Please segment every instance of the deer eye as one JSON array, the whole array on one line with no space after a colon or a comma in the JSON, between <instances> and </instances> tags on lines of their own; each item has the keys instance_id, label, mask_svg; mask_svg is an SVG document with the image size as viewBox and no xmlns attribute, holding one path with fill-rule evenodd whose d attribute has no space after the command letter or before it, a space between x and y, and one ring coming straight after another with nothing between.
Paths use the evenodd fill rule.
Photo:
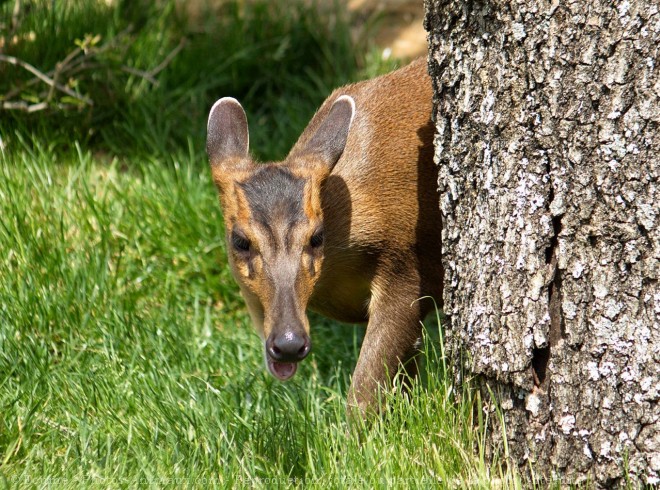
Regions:
<instances>
[{"instance_id":1,"label":"deer eye","mask_svg":"<svg viewBox=\"0 0 660 490\"><path fill-rule=\"evenodd\" d=\"M240 252L248 252L250 249L250 240L241 233L234 230L231 235L231 241L234 249Z\"/></svg>"},{"instance_id":2,"label":"deer eye","mask_svg":"<svg viewBox=\"0 0 660 490\"><path fill-rule=\"evenodd\" d=\"M310 241L310 245L312 248L316 248L320 247L323 243L324 237L323 230L321 229L319 230L318 230L311 236Z\"/></svg>"}]
</instances>

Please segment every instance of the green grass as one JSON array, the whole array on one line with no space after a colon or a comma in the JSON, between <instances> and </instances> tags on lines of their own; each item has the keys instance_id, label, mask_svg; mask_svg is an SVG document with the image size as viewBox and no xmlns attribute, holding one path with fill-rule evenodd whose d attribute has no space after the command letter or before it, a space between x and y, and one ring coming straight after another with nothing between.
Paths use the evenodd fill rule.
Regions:
<instances>
[{"instance_id":1,"label":"green grass","mask_svg":"<svg viewBox=\"0 0 660 490\"><path fill-rule=\"evenodd\" d=\"M226 0L201 17L204 21L190 27L181 8L176 10L174 0L114 0L109 6L102 0L72 0L54 3L49 0L35 0L23 4L17 27L13 28L13 0L0 3L0 54L15 56L50 75L78 46L85 48L63 67L58 81L93 101L93 106L84 105L42 82L35 83L34 75L25 69L0 62L0 100L36 102L49 101L48 109L29 114L19 111L0 111L0 122L46 140L55 135L58 144L65 146L76 140L116 155L165 155L186 146L189 138L200 142L205 137L207 113L216 99L229 95L241 100L250 118L251 141L256 157L270 159L283 157L297 128L303 127L328 93L336 87L362 77L362 73L374 74L395 66L367 53L373 22L352 28L347 15L338 2L326 1L290 0L284 9L280 3L263 0ZM156 83L139 74L157 69L173 53L177 54L154 77ZM10 132L0 131L6 146L16 143Z\"/></svg>"},{"instance_id":2,"label":"green grass","mask_svg":"<svg viewBox=\"0 0 660 490\"><path fill-rule=\"evenodd\" d=\"M191 484L202 478L224 485L292 478L323 483L338 488L348 481L384 487L384 482L412 479L454 487L457 482L489 487L489 470L477 453L480 431L472 428L474 403L467 391L457 400L443 365L438 335L430 325L425 386L417 384L411 400L392 396L389 413L360 439L346 425L345 393L357 356L361 330L313 317L314 351L291 383L280 384L264 371L260 341L252 329L226 264L220 213L208 171L195 157L184 154L170 160L134 163L127 172L117 161L100 161L83 149L65 154L40 145L32 145L1 161L0 176L0 472L5 483L41 486L45 479L74 486L82 482L99 488L129 486L146 480L156 486L176 477Z\"/></svg>"},{"instance_id":3,"label":"green grass","mask_svg":"<svg viewBox=\"0 0 660 490\"><path fill-rule=\"evenodd\" d=\"M50 2L38 2L19 30L37 30L35 43L13 46L14 53L46 70L68 53L76 36L99 33L108 41L132 24L130 36L104 54L102 73L82 76L77 90L99 101L92 110L51 109L35 115L0 112L0 289L0 488L80 487L117 488L180 486L266 486L274 481L300 487L305 482L336 488L369 486L380 488L413 483L424 486L488 488L521 486L500 460L486 465L480 440L488 422L466 384L458 394L445 368L437 322L428 323L426 367L410 398L388 395L388 412L361 434L348 426L345 409L346 392L359 350L363 328L343 325L312 315L314 350L291 382L282 385L264 370L262 349L226 263L221 213L203 153L206 112L217 96L232 95L244 101L251 124L251 141L256 155L266 159L282 156L332 87L389 69L361 42L356 43L347 19L298 4L280 14L260 1L232 3L193 32L166 0L156 12L147 4L117 1L112 8L96 2L57 2L59 10L49 11ZM147 70L184 36L188 44L160 76L157 87L135 77L116 74L117 63ZM12 2L0 3L0 24L8 25ZM18 86L21 78L0 78L0 91ZM41 96L31 85L22 92L27 99ZM103 92L113 95L112 104L103 102Z\"/></svg>"}]
</instances>

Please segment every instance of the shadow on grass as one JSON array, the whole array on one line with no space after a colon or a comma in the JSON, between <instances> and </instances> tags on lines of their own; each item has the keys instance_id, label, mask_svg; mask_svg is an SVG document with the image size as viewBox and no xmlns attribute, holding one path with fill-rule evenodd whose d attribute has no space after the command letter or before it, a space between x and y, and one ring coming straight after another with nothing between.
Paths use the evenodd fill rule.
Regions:
<instances>
[{"instance_id":1,"label":"shadow on grass","mask_svg":"<svg viewBox=\"0 0 660 490\"><path fill-rule=\"evenodd\" d=\"M371 26L368 22L356 32L342 3L293 0L283 9L279 3L262 0L231 0L216 2L199 16L202 21L190 22L175 1L122 0L114 2L53 2L42 0L31 2L0 2L0 25L8 30L2 53L23 61L69 88L67 92L50 85L22 66L0 62L0 94L6 100L42 108L32 113L24 110L0 110L3 145L11 147L13 140L11 128L63 147L77 141L115 155L164 155L191 144L197 153L203 151L208 110L216 99L230 95L242 101L251 121L253 147L257 158L270 159L282 157L327 94L334 88L362 77Z\"/></svg>"}]
</instances>

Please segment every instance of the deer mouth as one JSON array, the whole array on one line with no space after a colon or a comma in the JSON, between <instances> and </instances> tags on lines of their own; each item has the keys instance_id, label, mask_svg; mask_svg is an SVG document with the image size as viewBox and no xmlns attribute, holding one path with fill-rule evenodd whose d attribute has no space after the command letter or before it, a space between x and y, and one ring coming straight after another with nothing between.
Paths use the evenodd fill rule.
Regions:
<instances>
[{"instance_id":1,"label":"deer mouth","mask_svg":"<svg viewBox=\"0 0 660 490\"><path fill-rule=\"evenodd\" d=\"M285 381L291 378L296 373L297 369L297 363L291 362L283 362L274 360L269 357L268 356L267 361L268 368L271 374L276 378L281 381Z\"/></svg>"}]
</instances>

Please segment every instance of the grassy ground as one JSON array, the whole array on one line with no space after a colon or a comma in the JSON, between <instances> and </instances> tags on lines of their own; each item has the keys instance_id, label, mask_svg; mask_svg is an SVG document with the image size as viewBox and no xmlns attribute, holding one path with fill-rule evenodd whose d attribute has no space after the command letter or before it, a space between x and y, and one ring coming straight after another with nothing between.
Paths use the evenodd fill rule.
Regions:
<instances>
[{"instance_id":1,"label":"grassy ground","mask_svg":"<svg viewBox=\"0 0 660 490\"><path fill-rule=\"evenodd\" d=\"M149 482L157 486L177 478L189 484L204 481L231 484L295 478L342 487L346 481L375 483L413 478L454 486L456 481L488 483L487 471L476 452L478 433L471 429L472 406L468 396L458 403L443 369L437 334L430 336L426 386L419 385L411 403L394 397L390 414L361 441L348 430L344 411L346 386L357 355L360 330L314 318L314 351L291 383L281 384L265 373L260 343L253 331L225 264L225 252L215 192L205 167L187 157L142 163L138 170L126 172L115 162L98 161L87 151L63 155L38 145L2 161L0 180L0 408L0 472L5 483L40 484L46 481L72 484L87 483L100 487Z\"/></svg>"},{"instance_id":2,"label":"grassy ground","mask_svg":"<svg viewBox=\"0 0 660 490\"><path fill-rule=\"evenodd\" d=\"M360 437L346 423L345 394L359 349L361 329L312 317L314 350L291 383L279 384L264 371L261 348L227 267L220 211L203 154L204 112L216 96L235 95L245 100L254 133L250 137L262 158L276 158L291 144L314 109L333 86L387 69L367 56L356 56L347 25L334 29L339 41L332 45L319 37L325 21L303 8L291 18L232 10L244 33L267 27L274 36L260 45L266 60L279 48L282 64L274 67L236 55L223 72L197 73L193 67L207 68L214 42L201 34L186 33L188 45L156 85L132 90L128 79L125 91L116 88L120 111L109 106L70 113L47 110L40 117L0 113L0 132L4 146L0 159L0 487L97 487L251 485L320 483L331 488L369 486L384 488L397 483L449 487L516 486L510 474L485 465L478 438L486 421L473 421L476 403L466 391L458 398L444 368L437 326L430 322L424 383L416 384L411 401L393 396L388 414ZM323 63L299 64L307 54L290 46L322 43ZM177 44L177 23L169 17L159 35L170 43L164 53ZM122 13L112 10L109 23L90 24L103 32L121 31ZM131 49L148 51L153 35L136 28ZM302 18L309 24L291 40L285 30ZM99 12L80 7L60 14L95 16ZM96 81L83 79L88 95L98 100ZM69 49L52 41L53 61ZM261 81L268 73L288 78L288 83ZM229 57L219 43L215 60ZM246 45L247 58L253 57L255 48ZM335 65L333 56L351 60ZM159 17L144 22L165 22ZM121 63L134 63L129 55Z\"/></svg>"}]
</instances>

